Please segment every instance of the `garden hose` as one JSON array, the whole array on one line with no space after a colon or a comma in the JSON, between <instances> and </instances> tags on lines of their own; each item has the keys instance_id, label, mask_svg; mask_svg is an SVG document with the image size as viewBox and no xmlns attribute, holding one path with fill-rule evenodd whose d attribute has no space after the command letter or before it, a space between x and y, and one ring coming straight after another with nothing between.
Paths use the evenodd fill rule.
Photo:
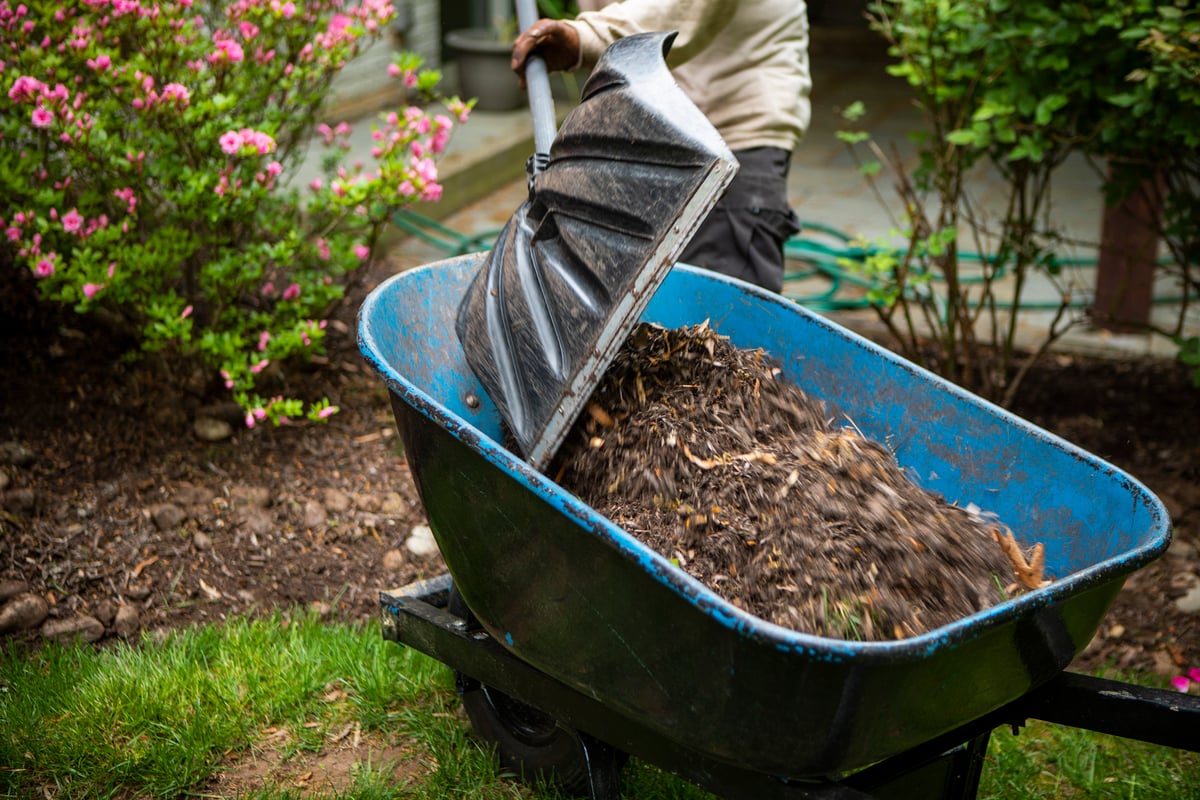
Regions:
<instances>
[{"instance_id":1,"label":"garden hose","mask_svg":"<svg viewBox=\"0 0 1200 800\"><path fill-rule=\"evenodd\" d=\"M823 290L805 294L785 290L783 294L797 303L818 311L835 311L868 308L873 305L867 294L879 285L857 267L865 265L870 258L886 254L901 258L906 254L903 250L877 245L865 244L842 231L819 222L802 221L802 232L785 242L784 253L788 265L784 277L785 286L789 282L819 279L828 283ZM1054 263L1060 267L1093 268L1097 266L1097 258L1054 256ZM989 277L978 275L960 275L959 284L981 284L1004 277L1007 268L1001 266ZM1060 307L1061 302L1024 300L1019 305L1022 310L1054 310ZM981 264L989 262L988 257L969 251L958 251L959 262ZM1184 301L1185 296L1154 297L1154 304L1176 304ZM1090 306L1089 298L1079 298L1068 303L1068 307L1083 308ZM995 307L1011 309L1013 304L1007 301L995 301ZM935 273L930 280L941 282L945 280ZM1169 259L1161 259L1160 264L1174 263Z\"/></svg>"},{"instance_id":2,"label":"garden hose","mask_svg":"<svg viewBox=\"0 0 1200 800\"><path fill-rule=\"evenodd\" d=\"M828 312L869 308L872 304L866 295L879 285L855 266L865 264L869 258L890 252L885 246L865 244L835 227L815 221L802 221L802 231L785 242L784 253L788 266L784 276L784 283L818 279L828 284L823 290L804 294L785 290L784 295L801 305L819 312ZM409 210L398 210L391 221L402 230L452 257L489 249L500 232L499 228L466 235ZM1098 265L1096 258L1055 256L1055 263L1062 267L1094 268ZM1054 301L1022 301L1019 306L1024 310L1055 310L1061 305ZM970 251L959 251L959 262L983 264L987 257ZM1154 304L1175 304L1185 301L1182 296L1155 297ZM959 278L960 284L980 284L989 279L979 276L966 275ZM1089 305L1087 297L1071 301L1070 307L1083 308ZM1003 278L1006 269L1000 266L990 279ZM1011 302L996 301L997 308L1011 308ZM891 253L899 258L905 254L902 250L892 248ZM944 280L935 274L932 280Z\"/></svg>"}]
</instances>

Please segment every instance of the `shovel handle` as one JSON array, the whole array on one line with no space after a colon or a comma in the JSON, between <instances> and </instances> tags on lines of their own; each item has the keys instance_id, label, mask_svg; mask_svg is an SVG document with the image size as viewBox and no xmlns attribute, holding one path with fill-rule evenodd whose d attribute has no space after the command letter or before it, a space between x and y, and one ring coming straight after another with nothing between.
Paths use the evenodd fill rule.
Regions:
<instances>
[{"instance_id":1,"label":"shovel handle","mask_svg":"<svg viewBox=\"0 0 1200 800\"><path fill-rule=\"evenodd\" d=\"M548 154L557 131L556 117L548 73L543 59L536 55L530 55L526 63L525 77L530 108L533 124L535 148L537 153ZM536 0L516 0L516 9L519 27L523 31L528 30L537 20Z\"/></svg>"}]
</instances>

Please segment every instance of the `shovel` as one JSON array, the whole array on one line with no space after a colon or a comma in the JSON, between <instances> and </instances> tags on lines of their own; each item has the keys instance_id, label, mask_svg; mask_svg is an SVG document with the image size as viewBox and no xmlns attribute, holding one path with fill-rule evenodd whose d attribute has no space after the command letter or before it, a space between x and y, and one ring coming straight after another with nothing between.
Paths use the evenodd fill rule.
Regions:
<instances>
[{"instance_id":1,"label":"shovel","mask_svg":"<svg viewBox=\"0 0 1200 800\"><path fill-rule=\"evenodd\" d=\"M470 366L496 406L522 455L535 470L544 470L618 350L639 319L651 297L736 173L738 163L716 130L676 84L664 61L675 33L648 33L621 38L606 50L582 89L581 100L556 133L553 102L545 65L539 57L529 58L526 74L536 151L527 163L529 195L507 223L459 304L456 331ZM517 0L518 22L523 30L536 22L534 0Z\"/></svg>"}]
</instances>

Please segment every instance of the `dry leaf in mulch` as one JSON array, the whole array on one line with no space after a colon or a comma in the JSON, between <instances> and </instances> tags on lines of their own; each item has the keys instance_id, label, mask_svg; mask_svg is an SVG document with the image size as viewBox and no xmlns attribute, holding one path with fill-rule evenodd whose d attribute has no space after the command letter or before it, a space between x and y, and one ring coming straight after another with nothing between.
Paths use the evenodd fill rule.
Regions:
<instances>
[{"instance_id":1,"label":"dry leaf in mulch","mask_svg":"<svg viewBox=\"0 0 1200 800\"><path fill-rule=\"evenodd\" d=\"M673 330L643 324L633 332L615 359L549 469L561 484L736 606L776 624L825 637L885 640L917 635L1001 602L1012 590L1041 584L1039 554L1027 554L1005 528L973 509L960 508L909 480L891 453L850 426L834 426L824 405L785 378L763 351L739 349L705 325Z\"/></svg>"}]
</instances>

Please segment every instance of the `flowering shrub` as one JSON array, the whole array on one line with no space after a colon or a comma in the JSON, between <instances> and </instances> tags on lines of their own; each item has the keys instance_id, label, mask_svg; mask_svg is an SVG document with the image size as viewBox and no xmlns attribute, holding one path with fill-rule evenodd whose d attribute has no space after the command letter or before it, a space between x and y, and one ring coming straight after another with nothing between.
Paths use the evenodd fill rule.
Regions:
<instances>
[{"instance_id":1,"label":"flowering shrub","mask_svg":"<svg viewBox=\"0 0 1200 800\"><path fill-rule=\"evenodd\" d=\"M83 0L77 3L0 0L0 88L7 99L0 120L0 230L18 268L32 271L44 298L103 315L135 333L143 350L208 367L246 410L246 425L306 416L317 420L337 411L324 400L307 405L294 398L259 396L272 365L320 352L325 326L322 317L343 294L346 277L370 261L386 221L397 207L440 198L436 162L457 122L466 122L470 105L450 98L442 115L414 106L382 117L372 130L376 144L370 164L341 165L349 126L318 124L318 115L334 75L368 42L382 35L395 10L386 0L142 0ZM405 52L388 69L417 99L432 100L439 75ZM287 182L314 136L330 148L323 177L300 189Z\"/></svg>"}]
</instances>

